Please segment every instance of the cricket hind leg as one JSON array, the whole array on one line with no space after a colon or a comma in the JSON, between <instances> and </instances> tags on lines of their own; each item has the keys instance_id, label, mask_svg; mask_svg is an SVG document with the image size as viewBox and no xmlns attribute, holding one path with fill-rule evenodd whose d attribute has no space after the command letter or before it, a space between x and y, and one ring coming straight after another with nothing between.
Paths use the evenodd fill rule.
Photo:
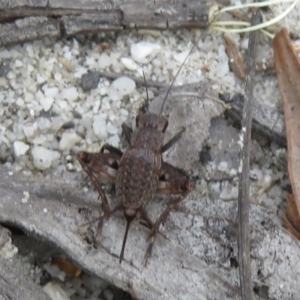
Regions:
<instances>
[{"instance_id":1,"label":"cricket hind leg","mask_svg":"<svg viewBox=\"0 0 300 300\"><path fill-rule=\"evenodd\" d=\"M159 231L160 224L164 222L169 214L171 210L175 209L187 196L194 188L194 182L190 181L185 173L169 164L163 162L160 174L160 179L159 186L157 190L157 193L169 195L173 195L180 194L162 213L153 225L148 237L149 245L145 255L145 265L146 265L151 254L153 246L156 236Z\"/></svg>"},{"instance_id":2,"label":"cricket hind leg","mask_svg":"<svg viewBox=\"0 0 300 300\"><path fill-rule=\"evenodd\" d=\"M110 145L106 144L101 149L100 153L94 153L80 152L77 154L77 158L98 192L102 202L102 212L100 217L93 221L86 224L85 225L91 224L98 220L99 220L98 228L96 236L101 231L103 220L109 218L112 213L116 211L114 208L111 212L106 196L106 195L99 181L98 177L113 182L115 181L118 168L121 158L123 154L120 150ZM104 153L104 149L110 152L108 153Z\"/></svg>"}]
</instances>

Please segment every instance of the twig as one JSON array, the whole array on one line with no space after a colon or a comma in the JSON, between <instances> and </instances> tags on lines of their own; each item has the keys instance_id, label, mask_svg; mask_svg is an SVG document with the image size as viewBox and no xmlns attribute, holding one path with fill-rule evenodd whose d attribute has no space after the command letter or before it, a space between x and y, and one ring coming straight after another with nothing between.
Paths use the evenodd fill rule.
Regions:
<instances>
[{"instance_id":1,"label":"twig","mask_svg":"<svg viewBox=\"0 0 300 300\"><path fill-rule=\"evenodd\" d=\"M241 141L243 144L240 154L239 180L238 199L238 220L239 228L238 232L239 264L240 283L242 296L242 300L253 300L253 295L251 273L250 251L249 238L249 172L250 154L251 134L252 118L254 103L253 94L255 70L256 47L258 36L258 32L254 32L249 35L248 53L246 69L246 77L245 98L243 112L241 136ZM262 18L259 10L252 15L252 24L258 24Z\"/></svg>"}]
</instances>

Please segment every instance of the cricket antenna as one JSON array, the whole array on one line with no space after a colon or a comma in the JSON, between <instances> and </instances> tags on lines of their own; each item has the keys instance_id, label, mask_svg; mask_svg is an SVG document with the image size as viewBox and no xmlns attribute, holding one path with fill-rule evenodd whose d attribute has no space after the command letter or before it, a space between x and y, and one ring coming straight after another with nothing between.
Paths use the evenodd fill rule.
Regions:
<instances>
[{"instance_id":1,"label":"cricket antenna","mask_svg":"<svg viewBox=\"0 0 300 300\"><path fill-rule=\"evenodd\" d=\"M146 90L146 101L144 105L142 106L141 110L143 113L147 113L149 105L149 99L148 88L145 75L144 71L142 71L143 75L144 82Z\"/></svg>"},{"instance_id":2,"label":"cricket antenna","mask_svg":"<svg viewBox=\"0 0 300 300\"><path fill-rule=\"evenodd\" d=\"M178 70L170 85L171 86L169 86L164 99L162 104L161 109L159 114L162 115L162 112L167 98L170 91L173 86L175 81L179 74L182 68L186 62L188 58L195 48L200 40L203 36L205 34L201 34L199 38L197 39L196 43L194 43L192 47L188 53L186 57Z\"/></svg>"},{"instance_id":3,"label":"cricket antenna","mask_svg":"<svg viewBox=\"0 0 300 300\"><path fill-rule=\"evenodd\" d=\"M125 247L126 242L127 238L130 225L133 220L134 220L135 216L136 215L132 216L129 216L125 215L125 216L127 223L124 237L121 251L119 261L120 265L122 261L123 260Z\"/></svg>"}]
</instances>

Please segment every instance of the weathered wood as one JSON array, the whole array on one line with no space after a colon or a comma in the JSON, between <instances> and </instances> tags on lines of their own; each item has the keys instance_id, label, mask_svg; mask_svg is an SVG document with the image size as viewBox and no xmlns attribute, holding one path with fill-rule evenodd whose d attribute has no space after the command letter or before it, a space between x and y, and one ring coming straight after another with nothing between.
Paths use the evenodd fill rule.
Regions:
<instances>
[{"instance_id":1,"label":"weathered wood","mask_svg":"<svg viewBox=\"0 0 300 300\"><path fill-rule=\"evenodd\" d=\"M16 268L11 261L5 259L0 256L0 300L21 300L19 299L28 300L51 300L43 291L41 287L34 283L29 279L27 274L20 268Z\"/></svg>"},{"instance_id":2,"label":"weathered wood","mask_svg":"<svg viewBox=\"0 0 300 300\"><path fill-rule=\"evenodd\" d=\"M9 176L8 170L0 167L0 221L23 229L29 234L55 245L78 265L88 272L101 277L124 289L128 289L127 284L131 282L140 299L239 299L239 282L238 269L231 262L237 260L237 239L235 217L237 206L236 201L211 200L195 191L178 210L172 213L161 229L168 239L158 236L152 255L146 268L143 267L143 258L148 245L146 240L149 230L136 223L132 224L124 260L120 266L118 259L125 227L125 222L120 214L113 217L103 229L102 235L98 237L96 249L86 242L85 236L78 233L80 225L99 216L100 206L97 193L90 191L86 193L81 189L82 173L60 173L46 179L39 177L28 179L17 174ZM294 240L282 227L275 227L272 222L273 214L261 206L250 205L251 252L254 281L257 288L267 287L267 293L270 299L296 299L300 291L298 283L294 280L300 273L299 241ZM193 145L200 135L195 128L202 128L207 121L201 116L201 126L192 119L187 121L196 126L191 128L189 144ZM153 220L164 207L165 202L156 198L147 209ZM238 142L238 134L227 136L225 126L216 124L215 132L222 130L222 139ZM226 152L229 165L236 160L237 152L230 148ZM94 212L87 218L78 208L89 207ZM30 195L28 203L22 203L23 191L28 191ZM198 99L198 105L192 106L193 111L197 106L207 115L209 109L200 105ZM191 88L187 94L195 94ZM187 102L180 97L180 102ZM179 92L176 88L172 93ZM203 91L203 85L198 87ZM190 137L195 133L194 139Z\"/></svg>"},{"instance_id":3,"label":"weathered wood","mask_svg":"<svg viewBox=\"0 0 300 300\"><path fill-rule=\"evenodd\" d=\"M64 1L52 0L48 1L44 0L35 1L25 0L8 1L0 0L0 30L0 46L4 46L41 38L47 36L51 37L70 36L80 33L97 33L100 31L120 31L128 29L160 29L195 28L207 27L208 21L208 14L211 4L205 1L201 2L195 0L187 2L183 0L177 1L169 1L161 0L157 1L147 0L137 0L127 1L117 0L113 1L103 0L94 1L90 0L80 1Z\"/></svg>"}]
</instances>

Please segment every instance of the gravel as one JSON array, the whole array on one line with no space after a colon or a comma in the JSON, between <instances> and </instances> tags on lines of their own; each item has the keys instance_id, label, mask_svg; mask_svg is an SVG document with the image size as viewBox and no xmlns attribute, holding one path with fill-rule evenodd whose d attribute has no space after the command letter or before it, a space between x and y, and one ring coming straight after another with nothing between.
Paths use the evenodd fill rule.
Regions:
<instances>
[{"instance_id":1,"label":"gravel","mask_svg":"<svg viewBox=\"0 0 300 300\"><path fill-rule=\"evenodd\" d=\"M98 152L104 143L108 143L116 147L120 147L121 123L131 122L145 100L145 88L138 88L130 76L143 77L143 71L147 79L169 84L194 43L202 32L182 30L176 32L159 32L143 31L120 34L113 43L110 36L100 33L97 40L80 44L75 37L69 40L49 41L47 39L0 50L0 120L0 133L1 161L13 172L22 172L24 176L53 173L57 170L82 172L79 163L73 158L78 151ZM209 32L206 37L198 42L197 48L190 56L175 82L176 85L200 81L207 77L217 80L223 84L231 86L233 90L242 90L243 84L229 69L227 56L221 34L217 32ZM280 106L280 97L275 76L257 75L255 90L256 101L275 107ZM82 76L102 70L107 70L126 75L112 81L99 76L88 84L86 89L81 87ZM248 35L229 34L244 55L248 40ZM267 39L262 37L258 55L260 60L267 57L272 51ZM221 191L217 188L221 198L225 200L236 198L237 190L235 186ZM102 289L107 288L107 283L95 278L89 278L85 284L92 285L91 289L98 289L100 294ZM280 188L274 187L270 192L269 197L263 196L261 201L271 206L270 198L275 198L278 206ZM296 28L298 13L296 8L285 22L291 28ZM101 40L109 40L110 47L102 52L98 46ZM226 171L227 164L225 160L218 165L219 171ZM112 299L110 290L106 289L104 295L105 299ZM261 179L263 173L257 167L253 171ZM203 71L208 66L208 72Z\"/></svg>"}]
</instances>

